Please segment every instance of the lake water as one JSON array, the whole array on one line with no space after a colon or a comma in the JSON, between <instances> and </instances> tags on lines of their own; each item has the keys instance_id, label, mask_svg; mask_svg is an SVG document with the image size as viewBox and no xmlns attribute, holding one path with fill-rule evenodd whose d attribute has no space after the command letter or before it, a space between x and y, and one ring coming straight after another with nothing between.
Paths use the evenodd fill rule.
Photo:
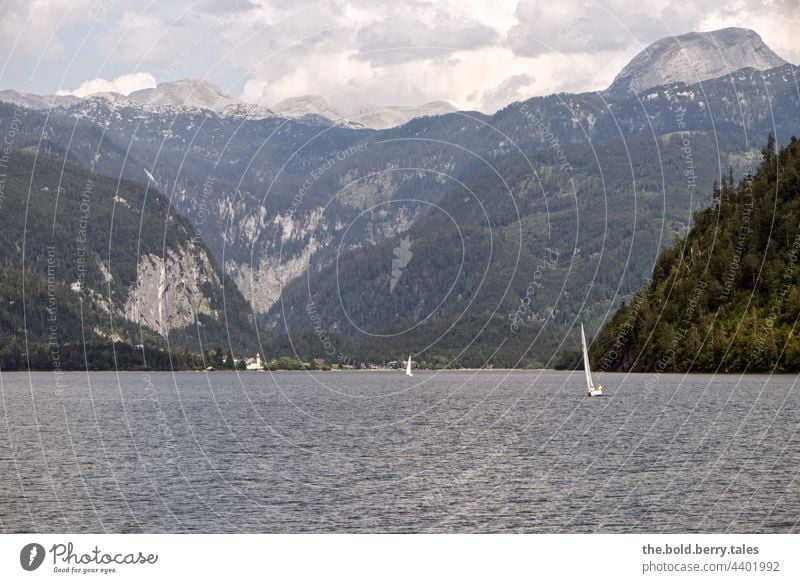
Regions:
<instances>
[{"instance_id":1,"label":"lake water","mask_svg":"<svg viewBox=\"0 0 800 583\"><path fill-rule=\"evenodd\" d=\"M798 532L800 515L800 403L796 376L672 375L603 375L609 398L584 399L582 373L485 371L419 372L409 379L399 372L241 373L71 373L58 385L52 373L1 373L0 380L0 531L14 532Z\"/></svg>"}]
</instances>

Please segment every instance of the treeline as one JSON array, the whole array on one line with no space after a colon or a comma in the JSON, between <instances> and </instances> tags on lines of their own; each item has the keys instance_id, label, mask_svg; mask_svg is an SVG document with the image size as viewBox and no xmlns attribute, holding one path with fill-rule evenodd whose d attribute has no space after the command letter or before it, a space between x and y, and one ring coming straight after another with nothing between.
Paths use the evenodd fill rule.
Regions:
<instances>
[{"instance_id":1,"label":"treeline","mask_svg":"<svg viewBox=\"0 0 800 583\"><path fill-rule=\"evenodd\" d=\"M596 339L591 350L594 368L599 370L676 372L691 371L752 372L761 371L800 372L800 338L796 329L800 308L800 151L800 143L794 138L777 153L774 137L770 135L757 171L747 175L737 183L730 175L712 189L713 205L694 214L693 226L689 233L660 254L651 281L629 303L618 310Z\"/></svg>"},{"instance_id":2,"label":"treeline","mask_svg":"<svg viewBox=\"0 0 800 583\"><path fill-rule=\"evenodd\" d=\"M0 350L0 371L34 370L73 371L87 370L92 371L129 370L189 370L205 368L203 355L196 354L180 349L167 350L150 346L135 346L121 342L102 342L94 341L85 344L70 342L51 344L35 339L26 346L24 342L15 341L4 343Z\"/></svg>"}]
</instances>

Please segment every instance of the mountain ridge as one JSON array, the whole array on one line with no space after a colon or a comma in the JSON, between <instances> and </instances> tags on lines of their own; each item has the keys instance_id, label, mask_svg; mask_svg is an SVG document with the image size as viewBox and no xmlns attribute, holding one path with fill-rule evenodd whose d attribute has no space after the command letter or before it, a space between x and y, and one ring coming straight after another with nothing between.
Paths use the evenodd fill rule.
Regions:
<instances>
[{"instance_id":1,"label":"mountain ridge","mask_svg":"<svg viewBox=\"0 0 800 583\"><path fill-rule=\"evenodd\" d=\"M570 299L556 311L559 326L579 309L590 315L589 331L601 321L602 313L633 293L649 272L656 248L682 229L699 199L688 196L686 172L694 173L692 184L708 185L731 165L739 173L752 148L747 136L763 136L773 128L782 144L797 131L797 66L786 65L764 72L746 68L696 85L676 81L636 95L595 93L549 95L510 104L491 116L472 111L416 118L401 126L383 130L337 126L321 119L241 119L199 110L160 106L152 111L93 98L46 113L20 109L15 135L19 148L31 147L67 157L108 176L121 176L150 184L166 194L176 209L191 221L246 298L254 313L279 329L275 311L286 304L301 305L306 299L296 293L304 277L318 278L341 258L352 272L346 280L355 297L391 273L381 254L420 220L430 227L425 211L446 202L451 215L467 219L478 250L485 234L470 213L478 208L459 203L457 185L467 184L493 199L484 200L508 238L519 228L534 242L548 212L560 212L555 229L564 233L573 228L566 204L576 196L564 178L580 159L581 216L587 231L602 240L612 224L616 249L633 249L630 277L605 283L583 303ZM366 311L383 309L372 301L383 292L379 289L364 300L363 321L395 329L405 319L421 317L420 304L403 298L393 314ZM631 217L648 247L632 243L623 208L605 224L603 200L613 200L624 207L633 200L644 215ZM525 196L518 202L525 213L521 221L508 222L513 213L491 168L516 176L512 191ZM598 265L592 240L573 249L561 249L564 257L572 256L580 272L592 273ZM438 239L420 238L420 246L434 254L452 239L444 236L449 226L436 224ZM346 321L314 297L324 323L343 332ZM694 146L690 169L675 150L677 139L688 139ZM413 259L395 290L403 295L419 264ZM307 317L301 313L291 317L292 332L309 333ZM438 280L425 276L411 292L419 294ZM590 145L605 154L590 165L586 150ZM359 270L373 274L368 286L359 285ZM523 282L516 281L508 293L525 295ZM438 325L453 316L452 306L446 305ZM582 297L580 280L569 297ZM535 323L547 315L543 312L529 313ZM502 318L492 330L498 334L505 328ZM0 115L0 127L6 124L11 115ZM666 200L669 214L655 203ZM511 246L497 246L508 256ZM535 193L547 192L546 202ZM675 209L673 198L685 206Z\"/></svg>"},{"instance_id":2,"label":"mountain ridge","mask_svg":"<svg viewBox=\"0 0 800 583\"><path fill-rule=\"evenodd\" d=\"M225 116L259 119L278 117L304 120L311 124L322 122L357 128L386 129L404 124L417 117L443 114L456 111L455 107L445 101L434 101L417 106L385 106L366 104L358 106L348 115L343 115L322 96L306 95L288 98L277 103L272 108L245 102L227 93L210 80L187 79L158 83L156 87L138 90L126 95L109 91L97 92L81 97L69 94L40 95L9 89L0 91L0 101L36 110L47 110L103 100L118 107L138 107L152 113L177 113L183 111L208 111Z\"/></svg>"},{"instance_id":3,"label":"mountain ridge","mask_svg":"<svg viewBox=\"0 0 800 583\"><path fill-rule=\"evenodd\" d=\"M254 328L248 325L247 304L230 280L223 275L213 256L187 219L177 214L162 193L137 183L100 176L83 167L58 157L30 151L10 150L3 178L3 212L0 217L0 265L8 276L44 278L59 290L51 311L70 310L80 301L87 318L86 341L116 338L134 346L146 340L164 346L167 341L202 352L198 341L225 345L229 339L236 350L256 350L257 341ZM60 334L71 342L81 341L80 328L71 323ZM28 304L27 318L41 318L41 305ZM0 332L15 338L20 332L9 322ZM13 305L25 306L22 294L4 298ZM230 337L224 330L227 318L236 329ZM223 314L223 305L237 308L229 314ZM12 320L20 315L11 310Z\"/></svg>"}]
</instances>

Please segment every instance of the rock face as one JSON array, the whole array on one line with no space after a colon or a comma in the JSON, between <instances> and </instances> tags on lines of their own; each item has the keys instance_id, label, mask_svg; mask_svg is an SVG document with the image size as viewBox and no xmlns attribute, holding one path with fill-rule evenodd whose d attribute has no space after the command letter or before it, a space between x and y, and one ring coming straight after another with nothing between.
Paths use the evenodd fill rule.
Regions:
<instances>
[{"instance_id":1,"label":"rock face","mask_svg":"<svg viewBox=\"0 0 800 583\"><path fill-rule=\"evenodd\" d=\"M364 126L375 129L385 129L400 126L417 117L441 115L457 111L455 107L446 101L435 101L418 106L407 107L395 106L364 105L356 107L348 116L351 121L359 123Z\"/></svg>"},{"instance_id":2,"label":"rock face","mask_svg":"<svg viewBox=\"0 0 800 583\"><path fill-rule=\"evenodd\" d=\"M303 274L307 268L312 255L324 245L331 243L331 237L325 230L323 209L312 209L300 216L280 215L267 222L265 213L259 213L257 218L251 217L247 220L240 221L241 228L238 235L250 241L252 246L258 243L260 233L271 233L267 238L276 240L276 247L270 248L258 258L257 263L246 262L226 261L226 272L231 275L240 290L256 312L265 313L278 301L283 287Z\"/></svg>"},{"instance_id":3,"label":"rock face","mask_svg":"<svg viewBox=\"0 0 800 583\"><path fill-rule=\"evenodd\" d=\"M194 253L184 246L178 250L167 250L165 259L151 253L141 258L138 265L136 285L131 288L122 312L126 319L151 328L166 337L172 331L194 324L196 317L202 315L217 317L203 288L209 286L219 286L220 282L215 272L211 261L205 251Z\"/></svg>"},{"instance_id":4,"label":"rock face","mask_svg":"<svg viewBox=\"0 0 800 583\"><path fill-rule=\"evenodd\" d=\"M206 80L190 79L185 79L174 82L161 83L156 87L133 92L128 97L128 101L149 105L165 105L191 107L213 110L220 110L227 106L242 105L241 101L226 93L216 85Z\"/></svg>"},{"instance_id":5,"label":"rock face","mask_svg":"<svg viewBox=\"0 0 800 583\"><path fill-rule=\"evenodd\" d=\"M272 110L277 114L283 117L298 118L310 115L320 116L332 121L339 121L342 117L338 110L329 103L324 97L315 95L304 95L285 99L272 106Z\"/></svg>"},{"instance_id":6,"label":"rock face","mask_svg":"<svg viewBox=\"0 0 800 583\"><path fill-rule=\"evenodd\" d=\"M630 62L616 77L609 90L616 93L638 93L657 86L676 82L695 83L722 76L744 68L766 70L788 64L767 46L756 32L741 28L726 28L710 32L694 32L678 36L664 38L652 44L635 56Z\"/></svg>"},{"instance_id":7,"label":"rock face","mask_svg":"<svg viewBox=\"0 0 800 583\"><path fill-rule=\"evenodd\" d=\"M386 129L400 126L417 117L440 115L457 111L455 107L446 101L436 101L416 106L389 106L366 104L357 106L347 115L343 115L322 96L306 95L286 99L276 104L272 108L278 115L290 118L302 118L308 116L316 116L321 117L341 125L352 127L363 127L375 129Z\"/></svg>"},{"instance_id":8,"label":"rock face","mask_svg":"<svg viewBox=\"0 0 800 583\"><path fill-rule=\"evenodd\" d=\"M195 79L184 79L177 81L157 84L157 87L133 92L127 97L116 95L116 97L100 94L96 94L89 97L96 97L101 96L119 105L126 105L140 107L150 111L158 111L163 108L176 108L212 111L220 115L242 118L259 119L273 117L274 113L267 108L259 105L245 103L225 92L211 81Z\"/></svg>"}]
</instances>

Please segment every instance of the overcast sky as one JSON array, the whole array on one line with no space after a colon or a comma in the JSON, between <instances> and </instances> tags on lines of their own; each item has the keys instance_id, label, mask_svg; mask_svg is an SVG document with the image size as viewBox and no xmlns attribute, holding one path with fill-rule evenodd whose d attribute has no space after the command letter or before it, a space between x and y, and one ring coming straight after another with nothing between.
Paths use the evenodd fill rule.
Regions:
<instances>
[{"instance_id":1,"label":"overcast sky","mask_svg":"<svg viewBox=\"0 0 800 583\"><path fill-rule=\"evenodd\" d=\"M665 36L736 26L753 28L775 52L790 62L800 63L800 0L405 0L335 0L318 2L297 0L0 0L0 87L36 92L117 90L125 93L182 77L205 78L247 101L269 105L291 96L321 94L346 114L356 104L413 105L444 98L462 109L477 109L490 112L514 100L560 91L585 91L605 88L629 59L651 42Z\"/></svg>"}]
</instances>

